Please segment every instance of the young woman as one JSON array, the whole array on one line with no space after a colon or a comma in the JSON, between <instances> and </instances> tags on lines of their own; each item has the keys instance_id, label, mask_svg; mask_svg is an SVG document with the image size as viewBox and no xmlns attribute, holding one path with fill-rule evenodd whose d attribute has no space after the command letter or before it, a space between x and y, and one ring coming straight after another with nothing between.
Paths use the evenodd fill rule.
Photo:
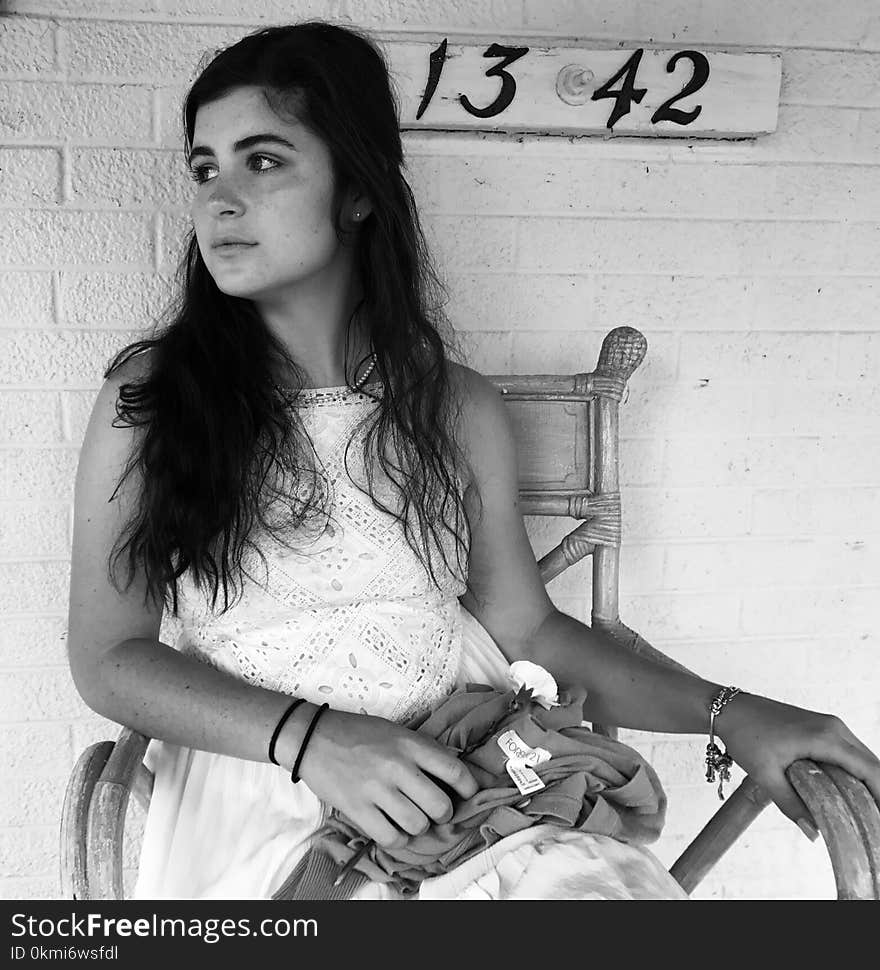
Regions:
<instances>
[{"instance_id":1,"label":"young woman","mask_svg":"<svg viewBox=\"0 0 880 970\"><path fill-rule=\"evenodd\" d=\"M540 578L517 504L516 457L503 402L487 378L448 359L452 344L403 164L396 111L385 64L374 44L356 32L318 22L260 30L217 54L189 90L184 109L187 159L195 184L180 300L160 333L123 349L108 369L86 432L77 473L69 626L70 662L75 685L91 709L154 738L147 755L155 777L135 896L155 898L270 898L297 863L331 805L383 847L397 846L452 815L453 799L474 796L477 783L453 751L403 725L445 697L460 679L502 679L509 662L526 658L547 668L560 683L586 686L585 718L640 729L701 734L719 685L629 655L552 605ZM464 880L425 887L425 897L555 895L558 879L580 874L574 892L582 898L683 898L681 891L648 850L609 837L541 829L540 839L501 841ZM838 719L742 692L718 716L717 730L732 755L795 823L811 819L783 773L792 761L805 757L840 764L880 795L879 761ZM159 639L165 608L180 626L173 645ZM356 898L393 897L387 887L372 882ZM273 761L268 744L279 723ZM293 696L303 699L285 721Z\"/></svg>"}]
</instances>

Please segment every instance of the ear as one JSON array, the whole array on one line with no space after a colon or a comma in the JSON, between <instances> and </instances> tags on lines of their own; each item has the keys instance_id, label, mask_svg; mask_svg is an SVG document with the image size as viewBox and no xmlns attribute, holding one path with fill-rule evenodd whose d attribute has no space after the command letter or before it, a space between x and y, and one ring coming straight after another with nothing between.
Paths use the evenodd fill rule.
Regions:
<instances>
[{"instance_id":1,"label":"ear","mask_svg":"<svg viewBox=\"0 0 880 970\"><path fill-rule=\"evenodd\" d=\"M350 223L355 227L363 223L373 210L372 203L368 196L359 191L355 191L350 194L346 208L346 216Z\"/></svg>"}]
</instances>

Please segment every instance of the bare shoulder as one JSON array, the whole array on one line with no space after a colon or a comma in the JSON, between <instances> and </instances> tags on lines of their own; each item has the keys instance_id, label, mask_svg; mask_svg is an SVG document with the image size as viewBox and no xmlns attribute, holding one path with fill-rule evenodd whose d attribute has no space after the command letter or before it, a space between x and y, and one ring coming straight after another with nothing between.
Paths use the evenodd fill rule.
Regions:
<instances>
[{"instance_id":1,"label":"bare shoulder","mask_svg":"<svg viewBox=\"0 0 880 970\"><path fill-rule=\"evenodd\" d=\"M476 370L470 367L450 361L448 366L454 382L458 390L468 398L472 399L487 396L500 398L501 392L493 382Z\"/></svg>"},{"instance_id":2,"label":"bare shoulder","mask_svg":"<svg viewBox=\"0 0 880 970\"><path fill-rule=\"evenodd\" d=\"M149 375L152 358L151 350L147 349L131 356L115 368L112 374L106 379L105 383L118 388L129 382L142 380Z\"/></svg>"},{"instance_id":3,"label":"bare shoulder","mask_svg":"<svg viewBox=\"0 0 880 970\"><path fill-rule=\"evenodd\" d=\"M487 430L486 425L499 421L499 415L504 415L504 406L501 391L496 385L481 373L467 366L451 362L450 367L456 392L462 404L462 418L470 430Z\"/></svg>"},{"instance_id":4,"label":"bare shoulder","mask_svg":"<svg viewBox=\"0 0 880 970\"><path fill-rule=\"evenodd\" d=\"M451 370L461 404L461 440L471 471L472 479L482 482L486 477L501 474L510 463L510 451L515 447L512 433L502 394L499 388L483 374L465 365L451 364Z\"/></svg>"}]
</instances>

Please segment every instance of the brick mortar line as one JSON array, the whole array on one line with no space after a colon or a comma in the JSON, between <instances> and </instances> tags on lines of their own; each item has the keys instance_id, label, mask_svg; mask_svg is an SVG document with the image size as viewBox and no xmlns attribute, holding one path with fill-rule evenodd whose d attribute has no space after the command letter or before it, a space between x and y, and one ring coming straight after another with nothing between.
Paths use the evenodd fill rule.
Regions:
<instances>
[{"instance_id":1,"label":"brick mortar line","mask_svg":"<svg viewBox=\"0 0 880 970\"><path fill-rule=\"evenodd\" d=\"M866 280L877 282L877 273L849 273L836 269L827 272L817 268L803 273L762 274L755 272L739 274L729 273L695 273L691 271L662 271L607 274L607 278L659 278L677 277L690 280L740 280L749 279L757 281L822 280L826 286L838 280ZM175 272L172 268L157 273L152 267L152 262L124 263L47 263L43 264L25 263L0 265L0 273L49 273L54 270L75 273L109 273L121 275L145 274L151 276L163 276L173 281ZM563 270L554 272L546 269L506 266L494 271L468 272L464 270L449 271L449 275L487 277L501 276L544 277L587 277L595 274L595 270ZM36 331L42 328L35 326L17 328L0 323L0 331L16 329ZM838 329L830 327L826 330L801 331L811 333L826 333ZM784 328L758 332L801 332ZM853 330L852 333L875 333L880 331L872 330ZM755 328L744 327L730 332L741 332ZM682 333L697 332L686 327L681 329ZM662 332L677 332L665 326ZM599 273L597 279L606 278L606 274ZM481 332L499 332L495 329ZM830 222L831 226L844 225ZM120 327L111 330L131 329ZM542 329L533 332L549 332Z\"/></svg>"},{"instance_id":2,"label":"brick mortar line","mask_svg":"<svg viewBox=\"0 0 880 970\"><path fill-rule=\"evenodd\" d=\"M646 158L655 161L659 159L662 163L676 164L677 160L670 152L677 151L707 149L721 143L732 141L721 139L681 139L680 141L700 142L698 145L689 144L685 146L677 144L664 150L663 154L654 154L660 151L649 137L618 136L611 140L633 148L636 141L644 144L645 148L642 154L601 155L591 156L600 160L631 161L640 161ZM743 162L738 159L717 159L718 163L735 164L761 164L765 167L776 165L794 166L817 165L846 165L868 167L876 165L875 156L865 157L868 153L829 158L820 156L813 159L796 156L781 155L751 162L747 159ZM569 144L573 150L577 141L592 139L596 143L607 144L601 136L541 135L534 133L513 133L479 132L480 137L464 143L465 147L487 142L516 145L523 144L523 139L529 144L545 145L552 138ZM77 147L120 147L117 145L106 145L100 142L82 141L74 137L70 142ZM430 132L438 136L466 136L471 133L450 129ZM18 141L7 138L3 143L6 148L32 144L33 140L29 141L25 139ZM546 156L542 153L519 153L513 157L529 158L560 157L549 152ZM146 144L144 148L175 150L176 146L160 144ZM699 164L704 158L698 155L686 164ZM405 143L408 136L413 134L413 130L404 130L403 134ZM704 160L706 164L715 164L716 160L710 156ZM437 155L454 155L459 153L453 152L438 152ZM482 153L462 151L462 155L478 155ZM573 153L562 157L581 158ZM419 132L420 138L424 134Z\"/></svg>"},{"instance_id":3,"label":"brick mortar line","mask_svg":"<svg viewBox=\"0 0 880 970\"><path fill-rule=\"evenodd\" d=\"M62 262L39 264L12 264L0 265L0 273L9 272L42 272L47 273L51 271L78 272L107 272L133 275L138 273L150 275L158 275L153 268L153 260L128 263L66 263ZM14 329L6 326L0 326L0 331ZM38 326L21 329L39 330Z\"/></svg>"},{"instance_id":4,"label":"brick mortar line","mask_svg":"<svg viewBox=\"0 0 880 970\"><path fill-rule=\"evenodd\" d=\"M71 205L75 200L72 184L73 173L72 152L69 142L65 141L61 144L59 152L60 158L60 176L61 200L59 207L67 211L67 206ZM3 205L4 209L9 207Z\"/></svg>"},{"instance_id":5,"label":"brick mortar line","mask_svg":"<svg viewBox=\"0 0 880 970\"><path fill-rule=\"evenodd\" d=\"M587 208L579 209L535 209L482 212L476 212L472 209L436 208L421 206L420 214L459 220L466 217L486 222L509 220L524 222L536 219L590 222L618 222L623 223L643 221L656 222L661 221L687 224L702 223L758 225L825 225L829 226L880 225L880 217L862 219L846 217L846 221L828 216L811 218L800 216L787 217L777 216L764 217L707 215L695 214L671 215L660 212L656 213L605 211ZM188 206L177 203L168 203L162 206L129 204L125 206L98 206L71 203L37 206L24 206L0 202L0 211L47 215L64 214L137 215L187 217L189 213Z\"/></svg>"},{"instance_id":6,"label":"brick mortar line","mask_svg":"<svg viewBox=\"0 0 880 970\"><path fill-rule=\"evenodd\" d=\"M838 160L821 158L812 159L804 158L757 160L749 159L714 159L705 161L699 156L682 155L663 159L663 164L681 167L685 166L759 168L783 168L838 167L868 168L880 166L880 161L855 159ZM182 154L180 147L153 142L131 142L121 145L117 142L84 142L35 138L30 141L0 141L0 148L58 148L67 143L79 150L103 150L120 149ZM422 149L409 146L407 156L418 158L498 158L508 162L515 162L545 159L559 163L558 152L505 154L491 150L482 152L467 150L485 141L477 139L469 142L462 141L460 151L439 149L426 146ZM563 161L570 159L581 164L589 162L627 162L640 163L643 159L630 153L617 156L605 153L601 156L564 156ZM466 136L468 132L417 131L408 129L401 133L406 140L430 139L434 136L447 137L452 134ZM572 136L552 135L541 136L525 134L530 144L543 145L548 139L567 140ZM648 138L639 138L648 147L655 143ZM613 141L601 142L613 152ZM685 148L678 140L674 147ZM480 133L499 136L505 133ZM634 139L630 138L627 144L632 144Z\"/></svg>"},{"instance_id":7,"label":"brick mortar line","mask_svg":"<svg viewBox=\"0 0 880 970\"><path fill-rule=\"evenodd\" d=\"M32 720L24 721L7 720L3 723L8 727L30 727L40 724L50 724L62 727L69 728L80 726L92 726L99 727L114 726L115 722L102 723L95 719L101 716L95 715L91 718L53 718L36 721Z\"/></svg>"},{"instance_id":8,"label":"brick mortar line","mask_svg":"<svg viewBox=\"0 0 880 970\"><path fill-rule=\"evenodd\" d=\"M421 206L420 215L454 219L468 218L489 220L515 219L520 222L535 219L592 222L666 221L684 223L704 223L762 225L786 225L791 224L845 226L880 225L879 218L860 218L856 215L848 215L838 220L829 216L808 218L801 216L760 218L747 215L727 216L688 214L671 216L662 212L626 212L588 208L540 209L511 209L500 213L476 211L472 208L437 208ZM52 214L62 213L152 215L186 217L189 211L176 203L168 203L163 206L131 204L101 207L66 200L53 206L35 207L0 201L0 211L15 213Z\"/></svg>"},{"instance_id":9,"label":"brick mortar line","mask_svg":"<svg viewBox=\"0 0 880 970\"><path fill-rule=\"evenodd\" d=\"M159 88L153 88L151 95L151 140L153 144L153 150L157 149L162 139ZM169 149L166 151L174 151L175 154L182 153L182 149Z\"/></svg>"},{"instance_id":10,"label":"brick mortar line","mask_svg":"<svg viewBox=\"0 0 880 970\"><path fill-rule=\"evenodd\" d=\"M656 271L641 270L630 273L598 273L593 269L554 270L528 267L517 271L507 266L496 269L447 269L447 278L472 278L476 279L511 276L531 277L586 278L594 276L597 282L635 278L653 279L664 278L677 278L688 281L715 281L719 280L764 282L768 280L778 281L810 280L828 287L839 280L863 280L877 284L880 280L875 272L848 272L837 270L827 272L817 269L800 273L781 272L777 274L714 272L697 273L690 270ZM37 273L48 274L54 270L75 273L92 273L159 276L173 283L175 273L171 270L159 272L145 270L146 263L79 263L14 264L0 264L0 273ZM737 333L747 330L782 333L802 332L809 333L838 331L839 327L830 327L826 330L799 330L795 327L775 327L759 328L743 326L739 327L727 327L725 332ZM668 333L717 332L693 325L676 328L663 324L655 331ZM848 329L848 333L876 333L880 330ZM0 330L16 329L0 322ZM598 332L602 327L592 326L588 332ZM36 325L19 329L37 330ZM549 332L544 328L537 328L534 332Z\"/></svg>"},{"instance_id":11,"label":"brick mortar line","mask_svg":"<svg viewBox=\"0 0 880 970\"><path fill-rule=\"evenodd\" d=\"M377 24L365 27L380 41L416 42L413 37L425 36L424 43L436 43L439 34L448 37L452 44L467 44L470 37L479 43L489 38L498 39L499 35L515 37L528 46L553 46L588 49L595 44L597 48L624 53L641 46L646 50L678 50L687 47L704 46L712 52L783 54L787 51L810 51L869 55L880 53L880 47L782 43L764 44L757 42L725 43L717 39L693 37L679 40L657 41L615 33L586 37L568 32L560 32L551 27L491 25L457 32L455 27L442 24L423 24L410 28L383 27ZM166 11L151 13L67 12L54 10L47 4L14 11L11 16L29 20L46 19L60 22L99 21L123 25L160 23L175 26L241 26L258 28L277 22L273 19L252 19L233 16L173 16ZM339 14L334 21L365 26ZM570 40L570 44L547 45L547 40ZM521 8L523 22L525 10Z\"/></svg>"},{"instance_id":12,"label":"brick mortar line","mask_svg":"<svg viewBox=\"0 0 880 970\"><path fill-rule=\"evenodd\" d=\"M56 326L63 326L64 314L64 299L62 289L60 270L51 269L51 310L52 318Z\"/></svg>"},{"instance_id":13,"label":"brick mortar line","mask_svg":"<svg viewBox=\"0 0 880 970\"><path fill-rule=\"evenodd\" d=\"M63 671L67 671L69 667L68 663L64 662L56 663L14 665L4 664L0 664L0 673L43 673L48 670Z\"/></svg>"}]
</instances>

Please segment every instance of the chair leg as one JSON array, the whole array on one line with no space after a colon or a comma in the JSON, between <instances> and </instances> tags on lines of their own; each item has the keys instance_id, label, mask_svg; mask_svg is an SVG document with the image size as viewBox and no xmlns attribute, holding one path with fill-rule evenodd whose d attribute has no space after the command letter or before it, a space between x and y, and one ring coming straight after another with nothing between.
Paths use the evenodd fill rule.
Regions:
<instances>
[{"instance_id":1,"label":"chair leg","mask_svg":"<svg viewBox=\"0 0 880 970\"><path fill-rule=\"evenodd\" d=\"M769 797L751 778L746 777L715 814L670 869L670 873L686 893L690 894L751 823L771 801Z\"/></svg>"},{"instance_id":2,"label":"chair leg","mask_svg":"<svg viewBox=\"0 0 880 970\"><path fill-rule=\"evenodd\" d=\"M154 774L142 763L138 768L134 777L133 783L132 794L142 810L148 811L152 795L154 780Z\"/></svg>"},{"instance_id":3,"label":"chair leg","mask_svg":"<svg viewBox=\"0 0 880 970\"><path fill-rule=\"evenodd\" d=\"M93 898L89 889L87 870L87 828L89 809L95 785L114 747L114 741L102 741L89 746L81 755L76 763L67 786L63 805L60 832L60 852L61 886L63 897L76 900L87 900Z\"/></svg>"}]
</instances>

